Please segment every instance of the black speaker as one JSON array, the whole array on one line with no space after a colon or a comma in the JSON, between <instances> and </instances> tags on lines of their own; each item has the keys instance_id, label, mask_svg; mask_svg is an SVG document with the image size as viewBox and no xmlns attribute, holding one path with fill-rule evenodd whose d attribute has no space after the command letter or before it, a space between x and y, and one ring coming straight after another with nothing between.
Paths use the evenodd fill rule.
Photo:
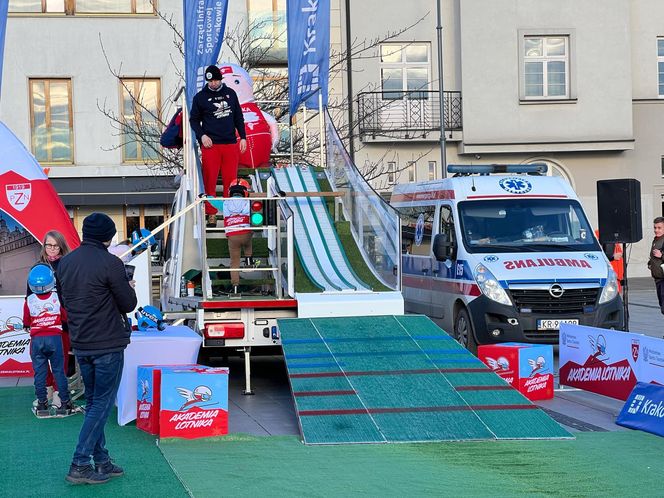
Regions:
<instances>
[{"instance_id":1,"label":"black speaker","mask_svg":"<svg viewBox=\"0 0 664 498\"><path fill-rule=\"evenodd\" d=\"M642 239L641 197L640 182L635 179L613 179L597 181L598 220L599 224L599 239L601 243L636 243Z\"/></svg>"}]
</instances>

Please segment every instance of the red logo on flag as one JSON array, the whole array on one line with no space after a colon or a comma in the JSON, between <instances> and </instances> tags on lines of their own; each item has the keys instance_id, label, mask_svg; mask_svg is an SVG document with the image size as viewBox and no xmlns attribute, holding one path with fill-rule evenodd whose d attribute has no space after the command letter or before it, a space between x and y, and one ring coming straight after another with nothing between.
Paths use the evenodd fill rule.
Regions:
<instances>
[{"instance_id":1,"label":"red logo on flag","mask_svg":"<svg viewBox=\"0 0 664 498\"><path fill-rule=\"evenodd\" d=\"M637 361L639 354L639 344L638 340L633 340L632 343L631 347L632 357L635 362Z\"/></svg>"},{"instance_id":2,"label":"red logo on flag","mask_svg":"<svg viewBox=\"0 0 664 498\"><path fill-rule=\"evenodd\" d=\"M20 184L16 184L6 185L6 196L10 205L19 212L26 208L30 201L31 197L31 183L22 183Z\"/></svg>"}]
</instances>

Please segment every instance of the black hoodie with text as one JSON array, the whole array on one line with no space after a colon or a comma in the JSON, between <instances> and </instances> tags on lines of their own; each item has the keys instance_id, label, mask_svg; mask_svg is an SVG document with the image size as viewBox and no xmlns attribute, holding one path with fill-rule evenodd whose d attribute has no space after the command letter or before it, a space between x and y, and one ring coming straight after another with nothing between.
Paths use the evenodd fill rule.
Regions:
<instances>
[{"instance_id":1,"label":"black hoodie with text","mask_svg":"<svg viewBox=\"0 0 664 498\"><path fill-rule=\"evenodd\" d=\"M212 90L206 85L194 96L189 120L199 142L204 134L212 140L213 144L231 144L236 143L236 129L241 139L246 139L246 135L243 114L236 94L234 90L224 84L216 91Z\"/></svg>"}]
</instances>

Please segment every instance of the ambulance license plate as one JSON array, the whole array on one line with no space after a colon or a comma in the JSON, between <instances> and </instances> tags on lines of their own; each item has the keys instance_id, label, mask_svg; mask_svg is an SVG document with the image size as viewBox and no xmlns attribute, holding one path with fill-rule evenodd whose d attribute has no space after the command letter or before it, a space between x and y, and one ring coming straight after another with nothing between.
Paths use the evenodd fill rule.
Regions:
<instances>
[{"instance_id":1,"label":"ambulance license plate","mask_svg":"<svg viewBox=\"0 0 664 498\"><path fill-rule=\"evenodd\" d=\"M537 330L559 330L561 324L565 323L570 324L579 325L579 319L537 319Z\"/></svg>"}]
</instances>

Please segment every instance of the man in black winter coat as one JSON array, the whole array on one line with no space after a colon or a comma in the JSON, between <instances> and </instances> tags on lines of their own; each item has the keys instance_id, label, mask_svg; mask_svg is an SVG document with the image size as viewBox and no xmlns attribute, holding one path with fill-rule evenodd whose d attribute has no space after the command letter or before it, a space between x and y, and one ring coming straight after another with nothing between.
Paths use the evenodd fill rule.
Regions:
<instances>
[{"instance_id":1,"label":"man in black winter coat","mask_svg":"<svg viewBox=\"0 0 664 498\"><path fill-rule=\"evenodd\" d=\"M240 153L245 152L247 145L243 113L235 91L223 84L221 71L216 65L210 65L205 72L205 79L207 83L193 98L189 122L201 146L202 173L205 193L210 196L216 196L216 185L220 170L224 187L224 197L229 197L229 186L237 176ZM209 203L205 203L205 210L208 220L208 225L216 225L216 209ZM236 132L240 139L238 147Z\"/></svg>"},{"instance_id":2,"label":"man in black winter coat","mask_svg":"<svg viewBox=\"0 0 664 498\"><path fill-rule=\"evenodd\" d=\"M59 265L57 282L58 292L68 314L71 346L79 364L85 387L86 407L85 416L70 469L65 479L73 483L103 483L114 477L123 475L123 469L112 462L105 444L104 427L114 404L122 373L125 347L129 344L131 331L125 314L132 311L137 305L136 294L127 277L123 262L107 250L116 231L115 225L111 218L102 213L94 213L83 219L83 241L79 248L62 258ZM91 457L95 465L91 465Z\"/></svg>"}]
</instances>

